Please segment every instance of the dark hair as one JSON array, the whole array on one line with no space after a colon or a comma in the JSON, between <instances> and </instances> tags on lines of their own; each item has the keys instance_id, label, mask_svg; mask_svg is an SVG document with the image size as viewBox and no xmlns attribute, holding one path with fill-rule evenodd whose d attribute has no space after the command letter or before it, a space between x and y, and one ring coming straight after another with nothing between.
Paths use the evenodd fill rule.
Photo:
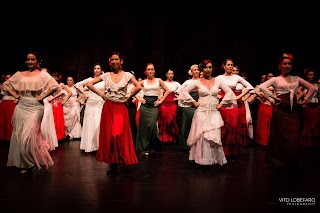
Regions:
<instances>
[{"instance_id":1,"label":"dark hair","mask_svg":"<svg viewBox=\"0 0 320 213\"><path fill-rule=\"evenodd\" d=\"M247 73L245 72L240 72L239 75L244 78L248 77L247 76Z\"/></svg>"},{"instance_id":2,"label":"dark hair","mask_svg":"<svg viewBox=\"0 0 320 213\"><path fill-rule=\"evenodd\" d=\"M37 61L40 69L41 67L41 65L43 61L41 56L38 52L34 51L29 52L27 55L32 54L35 56L36 56Z\"/></svg>"},{"instance_id":3,"label":"dark hair","mask_svg":"<svg viewBox=\"0 0 320 213\"><path fill-rule=\"evenodd\" d=\"M111 71L113 71L113 67L111 65L111 56L114 55L118 55L121 61L122 57L119 51L113 51L112 53L111 51L110 57L108 59L108 63L111 68ZM120 64L120 71L122 68L122 64Z\"/></svg>"},{"instance_id":4,"label":"dark hair","mask_svg":"<svg viewBox=\"0 0 320 213\"><path fill-rule=\"evenodd\" d=\"M222 69L225 64L226 66L227 61L231 61L233 64L233 60L229 58L227 59L225 59L222 65Z\"/></svg>"},{"instance_id":5,"label":"dark hair","mask_svg":"<svg viewBox=\"0 0 320 213\"><path fill-rule=\"evenodd\" d=\"M314 70L310 68L305 68L304 71L304 79L307 80L307 76L310 72L314 72L312 73L316 74ZM315 77L314 80L315 82Z\"/></svg>"},{"instance_id":6,"label":"dark hair","mask_svg":"<svg viewBox=\"0 0 320 213\"><path fill-rule=\"evenodd\" d=\"M202 71L203 71L203 66L204 68L207 64L211 63L212 65L213 70L214 70L214 66L212 60L208 59L206 59L202 61L199 65L199 70Z\"/></svg>"},{"instance_id":7,"label":"dark hair","mask_svg":"<svg viewBox=\"0 0 320 213\"><path fill-rule=\"evenodd\" d=\"M104 71L104 69L101 63L98 62L94 64L93 67L93 68L98 65L99 67L100 65L101 70Z\"/></svg>"},{"instance_id":8,"label":"dark hair","mask_svg":"<svg viewBox=\"0 0 320 213\"><path fill-rule=\"evenodd\" d=\"M119 51L112 51L110 55L110 57L113 55L118 55L121 59L121 55Z\"/></svg>"},{"instance_id":9,"label":"dark hair","mask_svg":"<svg viewBox=\"0 0 320 213\"><path fill-rule=\"evenodd\" d=\"M57 82L61 83L62 81L62 76L58 74L60 73L57 72L52 72L51 76L53 77L57 77Z\"/></svg>"},{"instance_id":10,"label":"dark hair","mask_svg":"<svg viewBox=\"0 0 320 213\"><path fill-rule=\"evenodd\" d=\"M278 63L281 64L284 59L289 59L292 63L293 59L292 54L284 53L283 53L280 58Z\"/></svg>"}]
</instances>

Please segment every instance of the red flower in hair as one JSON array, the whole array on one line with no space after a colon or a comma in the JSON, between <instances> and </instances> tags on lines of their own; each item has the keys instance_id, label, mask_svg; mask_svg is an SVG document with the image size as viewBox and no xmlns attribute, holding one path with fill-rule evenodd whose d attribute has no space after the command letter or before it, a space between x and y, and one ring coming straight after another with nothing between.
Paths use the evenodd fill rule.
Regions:
<instances>
[{"instance_id":1,"label":"red flower in hair","mask_svg":"<svg viewBox=\"0 0 320 213\"><path fill-rule=\"evenodd\" d=\"M148 76L146 75L148 75L147 71L144 71L144 75Z\"/></svg>"},{"instance_id":2,"label":"red flower in hair","mask_svg":"<svg viewBox=\"0 0 320 213\"><path fill-rule=\"evenodd\" d=\"M292 54L290 54L284 53L283 56L284 58L288 58L292 60L293 59Z\"/></svg>"}]
</instances>

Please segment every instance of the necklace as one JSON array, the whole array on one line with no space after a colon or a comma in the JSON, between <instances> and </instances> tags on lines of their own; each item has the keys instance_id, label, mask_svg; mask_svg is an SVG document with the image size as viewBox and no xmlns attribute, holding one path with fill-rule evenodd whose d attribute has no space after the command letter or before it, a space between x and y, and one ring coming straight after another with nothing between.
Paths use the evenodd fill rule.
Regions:
<instances>
[{"instance_id":1,"label":"necklace","mask_svg":"<svg viewBox=\"0 0 320 213\"><path fill-rule=\"evenodd\" d=\"M119 80L117 79L120 78L122 77L122 72L120 71L117 73L113 73L114 82L115 81Z\"/></svg>"}]
</instances>

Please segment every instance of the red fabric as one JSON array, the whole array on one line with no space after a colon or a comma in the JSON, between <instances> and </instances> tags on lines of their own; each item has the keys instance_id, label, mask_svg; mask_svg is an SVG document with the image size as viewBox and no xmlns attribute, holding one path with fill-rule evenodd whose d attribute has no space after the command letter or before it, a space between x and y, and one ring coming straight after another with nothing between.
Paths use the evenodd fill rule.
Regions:
<instances>
[{"instance_id":1,"label":"red fabric","mask_svg":"<svg viewBox=\"0 0 320 213\"><path fill-rule=\"evenodd\" d=\"M306 103L303 109L303 112L304 124L300 142L302 146L320 146L320 109L319 104L310 103Z\"/></svg>"},{"instance_id":2,"label":"red fabric","mask_svg":"<svg viewBox=\"0 0 320 213\"><path fill-rule=\"evenodd\" d=\"M138 160L136 155L130 127L128 111L124 103L120 102L114 102L110 100L105 102L102 110L100 126L99 142L99 146L96 159L100 162L110 163L114 163L126 165L137 164Z\"/></svg>"},{"instance_id":3,"label":"red fabric","mask_svg":"<svg viewBox=\"0 0 320 213\"><path fill-rule=\"evenodd\" d=\"M52 105L53 113L55 126L57 138L59 140L66 138L65 124L64 121L63 107L60 100L57 104L54 104L54 100L51 101Z\"/></svg>"},{"instance_id":4,"label":"red fabric","mask_svg":"<svg viewBox=\"0 0 320 213\"><path fill-rule=\"evenodd\" d=\"M140 126L139 125L140 113L140 108L138 108L139 101L137 99L135 102L137 110L136 115L136 119L135 117L136 123L136 127Z\"/></svg>"},{"instance_id":5,"label":"red fabric","mask_svg":"<svg viewBox=\"0 0 320 213\"><path fill-rule=\"evenodd\" d=\"M255 139L256 143L260 144L261 145L268 145L268 142L270 130L270 123L272 115L272 111L273 107L270 105L264 104L260 104L259 107L258 111L258 115L257 122Z\"/></svg>"},{"instance_id":6,"label":"red fabric","mask_svg":"<svg viewBox=\"0 0 320 213\"><path fill-rule=\"evenodd\" d=\"M246 110L243 100L242 102L242 98L241 98L237 100L238 108L238 125L237 123L238 129L238 134L241 138L241 145L244 146L248 144L249 142L249 134L246 117ZM241 94L237 92L239 94L235 94L237 95Z\"/></svg>"},{"instance_id":7,"label":"red fabric","mask_svg":"<svg viewBox=\"0 0 320 213\"><path fill-rule=\"evenodd\" d=\"M178 107L174 99L175 96L173 92L171 92L159 107L159 113L158 120L159 132L160 140L165 143L168 142L177 142L179 139L179 133L180 131L176 121L177 111Z\"/></svg>"},{"instance_id":8,"label":"red fabric","mask_svg":"<svg viewBox=\"0 0 320 213\"><path fill-rule=\"evenodd\" d=\"M224 151L225 155L229 157L234 157L239 156L241 151L241 147L243 144L242 136L241 132L238 127L239 123L239 111L238 106L234 106L233 108L229 108L221 107L220 110L221 115L224 122L224 126L222 126L221 131L221 138ZM222 98L223 98L225 94L222 90L221 93ZM236 91L234 91L236 95Z\"/></svg>"},{"instance_id":9,"label":"red fabric","mask_svg":"<svg viewBox=\"0 0 320 213\"><path fill-rule=\"evenodd\" d=\"M0 105L0 140L10 141L12 132L13 131L12 118L14 111L15 106L14 100L3 100Z\"/></svg>"}]
</instances>

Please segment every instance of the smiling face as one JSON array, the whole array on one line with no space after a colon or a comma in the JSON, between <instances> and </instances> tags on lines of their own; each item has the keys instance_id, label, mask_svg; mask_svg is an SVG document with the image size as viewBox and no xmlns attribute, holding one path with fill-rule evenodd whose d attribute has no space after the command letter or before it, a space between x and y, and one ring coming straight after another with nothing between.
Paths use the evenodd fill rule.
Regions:
<instances>
[{"instance_id":1,"label":"smiling face","mask_svg":"<svg viewBox=\"0 0 320 213\"><path fill-rule=\"evenodd\" d=\"M27 66L29 69L30 70L35 70L38 66L39 65L36 55L35 55L31 53L27 55L27 58L25 62Z\"/></svg>"},{"instance_id":2,"label":"smiling face","mask_svg":"<svg viewBox=\"0 0 320 213\"><path fill-rule=\"evenodd\" d=\"M109 62L109 63L111 67L114 71L117 71L121 70L123 61L118 54L114 54L110 57Z\"/></svg>"}]
</instances>

